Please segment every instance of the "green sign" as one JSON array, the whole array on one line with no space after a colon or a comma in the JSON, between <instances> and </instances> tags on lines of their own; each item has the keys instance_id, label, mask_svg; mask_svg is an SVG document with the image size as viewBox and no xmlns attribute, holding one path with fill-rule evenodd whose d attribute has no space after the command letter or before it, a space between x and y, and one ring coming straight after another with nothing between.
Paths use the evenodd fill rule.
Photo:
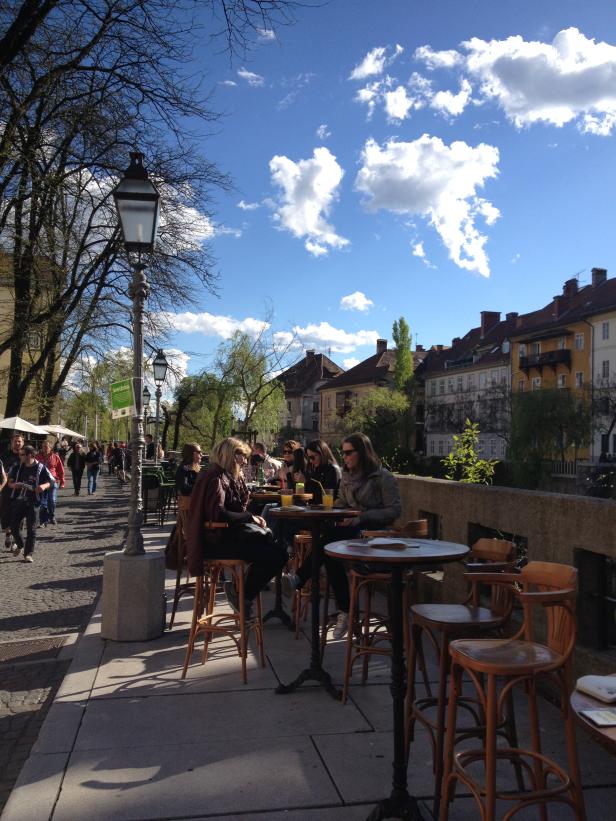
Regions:
<instances>
[{"instance_id":1,"label":"green sign","mask_svg":"<svg viewBox=\"0 0 616 821\"><path fill-rule=\"evenodd\" d=\"M136 414L136 409L133 390L133 381L131 377L111 384L110 389L112 416L113 419L122 418Z\"/></svg>"}]
</instances>

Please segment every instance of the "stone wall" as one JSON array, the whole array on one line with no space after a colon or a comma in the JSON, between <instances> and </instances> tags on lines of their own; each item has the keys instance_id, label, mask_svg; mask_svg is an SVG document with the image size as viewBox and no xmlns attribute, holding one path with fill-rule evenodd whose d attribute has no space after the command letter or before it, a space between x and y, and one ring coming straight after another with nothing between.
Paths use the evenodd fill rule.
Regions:
<instances>
[{"instance_id":1,"label":"stone wall","mask_svg":"<svg viewBox=\"0 0 616 821\"><path fill-rule=\"evenodd\" d=\"M527 539L528 561L550 561L575 565L574 550L579 548L616 558L616 501L580 496L468 484L424 477L398 476L402 505L401 522L419 517L421 512L429 512L438 516L438 538L469 545L469 525L476 524ZM422 575L419 584L419 599L426 601L461 601L467 588L462 566L458 563L445 566L445 574ZM574 662L575 675L613 672L616 667L616 653L613 649L602 651L594 649L591 643L585 646L577 645Z\"/></svg>"},{"instance_id":2,"label":"stone wall","mask_svg":"<svg viewBox=\"0 0 616 821\"><path fill-rule=\"evenodd\" d=\"M398 476L402 502L402 521L419 517L420 510L430 512L439 516L439 539L468 544L469 525L475 523L507 533L525 537L528 544L528 559L574 564L573 552L576 547L605 554L616 558L616 501L564 494L549 493L490 486L467 484L423 477Z\"/></svg>"}]
</instances>

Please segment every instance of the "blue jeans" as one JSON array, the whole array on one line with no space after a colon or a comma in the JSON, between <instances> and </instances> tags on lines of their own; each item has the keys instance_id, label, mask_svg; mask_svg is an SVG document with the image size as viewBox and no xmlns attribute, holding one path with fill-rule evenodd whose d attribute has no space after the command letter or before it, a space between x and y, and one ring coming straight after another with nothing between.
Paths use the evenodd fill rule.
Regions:
<instances>
[{"instance_id":1,"label":"blue jeans","mask_svg":"<svg viewBox=\"0 0 616 821\"><path fill-rule=\"evenodd\" d=\"M90 494L96 492L98 473L99 475L99 468L95 468L88 471L88 493Z\"/></svg>"},{"instance_id":2,"label":"blue jeans","mask_svg":"<svg viewBox=\"0 0 616 821\"><path fill-rule=\"evenodd\" d=\"M41 525L45 524L49 521L55 521L55 512L57 505L57 501L59 485L59 481L54 481L46 495L46 508L41 506L39 515Z\"/></svg>"}]
</instances>

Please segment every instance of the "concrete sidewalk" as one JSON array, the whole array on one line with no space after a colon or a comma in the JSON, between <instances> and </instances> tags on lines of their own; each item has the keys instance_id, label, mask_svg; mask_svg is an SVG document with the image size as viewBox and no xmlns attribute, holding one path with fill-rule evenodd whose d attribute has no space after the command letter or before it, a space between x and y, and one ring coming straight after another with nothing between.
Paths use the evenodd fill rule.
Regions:
<instances>
[{"instance_id":1,"label":"concrete sidewalk","mask_svg":"<svg viewBox=\"0 0 616 821\"><path fill-rule=\"evenodd\" d=\"M288 682L308 663L310 645L304 634L298 639L275 620L265 624L266 669L259 668L254 657L249 657L247 686L241 684L240 665L233 645L217 640L204 667L196 651L186 681L180 681L193 599L185 598L173 631L149 643L113 643L100 640L100 613L96 611L77 647L73 662L50 710L32 754L23 769L2 816L2 821L149 821L153 819L267 819L271 821L364 821L375 802L389 795L391 786L392 724L388 660L373 660L368 685L353 684L349 702L343 707L314 684L304 685L298 692L278 697L273 690L280 681ZM616 762L580 732L579 745L588 820L611 817L616 806ZM409 791L421 798L422 811L428 819L433 782L430 748L425 730L417 730L409 767ZM564 740L558 711L546 701L540 705L545 752L564 763ZM324 664L338 683L342 680L343 642L328 644ZM473 800L462 796L453 803L449 817L453 821L478 817ZM148 528L145 533L147 550L164 545L167 530ZM572 819L569 809L550 809L550 819ZM522 703L518 711L521 741L525 741ZM538 817L534 811L517 815L521 819ZM434 681L437 671L432 659L429 673ZM168 574L168 595L173 589L172 574Z\"/></svg>"}]
</instances>

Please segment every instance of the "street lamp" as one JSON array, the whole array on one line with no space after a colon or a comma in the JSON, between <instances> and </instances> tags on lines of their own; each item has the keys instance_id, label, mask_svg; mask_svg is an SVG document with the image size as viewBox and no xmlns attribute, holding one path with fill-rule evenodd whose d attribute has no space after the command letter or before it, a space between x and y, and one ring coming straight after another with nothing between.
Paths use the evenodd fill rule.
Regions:
<instances>
[{"instance_id":1,"label":"street lamp","mask_svg":"<svg viewBox=\"0 0 616 821\"><path fill-rule=\"evenodd\" d=\"M145 553L141 531L143 515L141 488L142 473L144 388L143 383L143 311L148 288L142 254L153 252L158 228L160 195L148 176L141 152L131 152L129 166L113 191L124 243L128 255L134 254L138 258L130 260L134 272L128 294L132 300L133 338L133 388L135 412L132 418L131 451L131 486L127 534L123 551L108 553L105 558L103 580L103 614L102 637L118 640L145 640L161 635L163 619L164 558L160 553Z\"/></svg>"},{"instance_id":2,"label":"street lamp","mask_svg":"<svg viewBox=\"0 0 616 821\"><path fill-rule=\"evenodd\" d=\"M152 366L156 388L155 396L156 400L155 440L155 465L159 464L158 463L159 431L160 407L160 402L162 394L162 384L165 379L168 367L168 363L161 348L159 349L155 358L153 361Z\"/></svg>"},{"instance_id":3,"label":"street lamp","mask_svg":"<svg viewBox=\"0 0 616 821\"><path fill-rule=\"evenodd\" d=\"M147 385L144 385L142 394L142 398L144 418L144 432L148 433L147 432L148 422L148 417L149 407L151 399L151 393Z\"/></svg>"}]
</instances>

